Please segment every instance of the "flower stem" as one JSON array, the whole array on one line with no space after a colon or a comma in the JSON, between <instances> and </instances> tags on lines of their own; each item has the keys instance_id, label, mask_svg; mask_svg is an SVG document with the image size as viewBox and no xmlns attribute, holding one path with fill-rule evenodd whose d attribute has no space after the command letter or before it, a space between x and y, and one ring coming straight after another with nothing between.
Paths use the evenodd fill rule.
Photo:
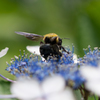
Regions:
<instances>
[{"instance_id":1,"label":"flower stem","mask_svg":"<svg viewBox=\"0 0 100 100\"><path fill-rule=\"evenodd\" d=\"M0 99L11 98L16 98L16 96L12 95L0 95Z\"/></svg>"},{"instance_id":2,"label":"flower stem","mask_svg":"<svg viewBox=\"0 0 100 100\"><path fill-rule=\"evenodd\" d=\"M17 82L12 80L11 80L7 78L0 74L0 78L1 77L6 80L10 82Z\"/></svg>"},{"instance_id":3,"label":"flower stem","mask_svg":"<svg viewBox=\"0 0 100 100\"><path fill-rule=\"evenodd\" d=\"M85 99L83 100L88 100L89 94L90 94L88 90L85 89L84 84L83 87L81 85L79 89L83 98Z\"/></svg>"}]
</instances>

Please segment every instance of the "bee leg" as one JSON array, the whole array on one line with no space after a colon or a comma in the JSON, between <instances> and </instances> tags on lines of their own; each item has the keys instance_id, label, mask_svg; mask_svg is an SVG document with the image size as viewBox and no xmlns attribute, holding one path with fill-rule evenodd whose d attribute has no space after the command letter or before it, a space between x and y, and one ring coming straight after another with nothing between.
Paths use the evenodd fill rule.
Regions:
<instances>
[{"instance_id":1,"label":"bee leg","mask_svg":"<svg viewBox=\"0 0 100 100\"><path fill-rule=\"evenodd\" d=\"M54 51L53 54L55 55L62 56L62 54L59 50L59 46L55 44L56 45L52 45L53 51Z\"/></svg>"},{"instance_id":2,"label":"bee leg","mask_svg":"<svg viewBox=\"0 0 100 100\"><path fill-rule=\"evenodd\" d=\"M44 44L41 40L40 45Z\"/></svg>"},{"instance_id":3,"label":"bee leg","mask_svg":"<svg viewBox=\"0 0 100 100\"><path fill-rule=\"evenodd\" d=\"M62 50L68 53L69 54L71 53L67 51L64 47L60 45L60 48L64 49Z\"/></svg>"}]
</instances>

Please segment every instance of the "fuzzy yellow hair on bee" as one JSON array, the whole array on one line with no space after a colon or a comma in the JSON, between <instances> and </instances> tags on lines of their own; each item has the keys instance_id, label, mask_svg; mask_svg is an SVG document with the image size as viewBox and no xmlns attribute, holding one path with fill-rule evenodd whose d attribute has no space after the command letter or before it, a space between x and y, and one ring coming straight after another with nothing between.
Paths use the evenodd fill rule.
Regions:
<instances>
[{"instance_id":1,"label":"fuzzy yellow hair on bee","mask_svg":"<svg viewBox=\"0 0 100 100\"><path fill-rule=\"evenodd\" d=\"M59 36L57 34L53 33L49 33L49 34L44 35L43 41L44 39L44 42L47 37L50 39L51 39L52 42L55 38L57 43L59 40Z\"/></svg>"},{"instance_id":2,"label":"fuzzy yellow hair on bee","mask_svg":"<svg viewBox=\"0 0 100 100\"><path fill-rule=\"evenodd\" d=\"M44 37L43 39L45 39L45 37L49 37L51 38L54 37L58 37L58 35L54 33L51 33L44 35Z\"/></svg>"}]
</instances>

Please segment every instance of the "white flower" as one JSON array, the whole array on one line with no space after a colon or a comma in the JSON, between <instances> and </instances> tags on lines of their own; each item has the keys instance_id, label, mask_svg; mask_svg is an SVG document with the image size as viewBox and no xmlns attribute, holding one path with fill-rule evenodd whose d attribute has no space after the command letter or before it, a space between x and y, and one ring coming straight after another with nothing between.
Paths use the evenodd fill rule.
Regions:
<instances>
[{"instance_id":1,"label":"white flower","mask_svg":"<svg viewBox=\"0 0 100 100\"><path fill-rule=\"evenodd\" d=\"M7 46L6 48L1 50L0 54L0 58L4 56L4 54L5 56L9 48Z\"/></svg>"},{"instance_id":2,"label":"white flower","mask_svg":"<svg viewBox=\"0 0 100 100\"><path fill-rule=\"evenodd\" d=\"M63 77L59 76L55 76L57 75L50 77L44 80L41 86L42 86L42 91L44 96L45 95L46 96L46 100L75 100L75 98L70 88L65 88L65 79L64 81Z\"/></svg>"},{"instance_id":3,"label":"white flower","mask_svg":"<svg viewBox=\"0 0 100 100\"><path fill-rule=\"evenodd\" d=\"M26 48L29 52L34 53L38 55L40 55L39 48L39 46L27 46Z\"/></svg>"},{"instance_id":4,"label":"white flower","mask_svg":"<svg viewBox=\"0 0 100 100\"><path fill-rule=\"evenodd\" d=\"M17 79L19 80L11 85L11 90L12 94L16 96L18 98L24 100L29 100L34 99L41 96L41 89L39 84L38 81L30 79L24 79L20 78L22 79Z\"/></svg>"},{"instance_id":5,"label":"white flower","mask_svg":"<svg viewBox=\"0 0 100 100\"><path fill-rule=\"evenodd\" d=\"M40 47L38 46L27 46L26 49L30 52L35 54L40 55L40 50L39 52ZM42 61L44 61L45 60L41 55Z\"/></svg>"},{"instance_id":6,"label":"white flower","mask_svg":"<svg viewBox=\"0 0 100 100\"><path fill-rule=\"evenodd\" d=\"M80 71L82 75L86 80L85 85L86 89L87 89L92 92L99 96L100 96L100 67L84 66L83 65L81 69L80 67Z\"/></svg>"},{"instance_id":7,"label":"white flower","mask_svg":"<svg viewBox=\"0 0 100 100\"><path fill-rule=\"evenodd\" d=\"M77 60L77 55L75 53L73 56L74 63L79 63L78 58Z\"/></svg>"},{"instance_id":8,"label":"white flower","mask_svg":"<svg viewBox=\"0 0 100 100\"><path fill-rule=\"evenodd\" d=\"M70 88L66 88L65 90L58 93L53 94L48 96L47 99L48 100L75 100L75 98L73 94L71 89Z\"/></svg>"},{"instance_id":9,"label":"white flower","mask_svg":"<svg viewBox=\"0 0 100 100\"><path fill-rule=\"evenodd\" d=\"M42 89L44 94L47 95L53 93L51 94L59 92L63 90L64 90L65 86L65 82L63 78L60 76L53 76L51 77L50 77L44 80L42 84Z\"/></svg>"},{"instance_id":10,"label":"white flower","mask_svg":"<svg viewBox=\"0 0 100 100\"><path fill-rule=\"evenodd\" d=\"M49 77L44 80L41 84L36 80L32 80L20 79L16 82L12 84L11 89L12 94L16 96L18 98L22 100L75 100L75 98L70 88L65 88L65 80L60 76L51 76L53 77Z\"/></svg>"}]
</instances>

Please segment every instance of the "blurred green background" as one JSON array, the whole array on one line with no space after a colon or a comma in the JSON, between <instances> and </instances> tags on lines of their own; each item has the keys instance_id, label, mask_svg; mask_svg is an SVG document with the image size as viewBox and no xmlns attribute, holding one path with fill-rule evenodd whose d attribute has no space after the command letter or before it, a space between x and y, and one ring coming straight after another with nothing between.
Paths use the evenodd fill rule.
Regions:
<instances>
[{"instance_id":1,"label":"blurred green background","mask_svg":"<svg viewBox=\"0 0 100 100\"><path fill-rule=\"evenodd\" d=\"M100 37L100 1L98 0L2 0L0 3L0 50L4 49L5 47L9 47L9 49L8 53L4 57L0 58L0 74L1 74L11 79L14 79L14 77L8 73L5 69L7 67L6 62L7 60L10 64L10 59L14 57L14 55L19 55L19 49L24 50L27 52L26 47L28 45L39 45L39 42L34 42L30 41L24 37L19 35L15 34L15 31L22 31L44 35L51 32L57 33L61 38L67 37L71 39L69 40L63 40L63 46L68 46L72 47L72 43L74 44L75 48L75 53L81 56L83 56L84 55L83 48L87 48L88 45L91 45L91 48L95 47L99 47Z\"/></svg>"}]
</instances>

